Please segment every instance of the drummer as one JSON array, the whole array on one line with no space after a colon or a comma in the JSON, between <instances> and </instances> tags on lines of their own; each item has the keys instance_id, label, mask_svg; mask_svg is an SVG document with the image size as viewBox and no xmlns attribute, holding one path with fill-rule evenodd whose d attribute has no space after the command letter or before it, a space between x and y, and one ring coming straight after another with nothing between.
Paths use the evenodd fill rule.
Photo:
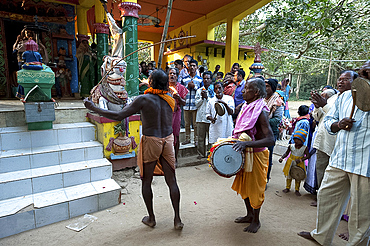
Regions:
<instances>
[{"instance_id":1,"label":"drummer","mask_svg":"<svg viewBox=\"0 0 370 246\"><path fill-rule=\"evenodd\" d=\"M246 101L242 107L236 121L233 137L238 138L243 133L247 133L254 141L239 141L233 145L233 149L239 152L243 151L248 147L253 148L253 167L251 172L246 172L243 168L238 174L237 172L232 188L243 198L248 215L234 219L236 223L251 223L248 227L244 228L245 232L256 233L261 225L259 218L260 210L264 200L264 193L267 180L267 176L269 157L269 152L266 148L274 144L274 137L269 123L268 110L263 98L266 97L266 86L264 80L257 78L251 78L246 84L244 90L242 91L244 100Z\"/></svg>"},{"instance_id":2,"label":"drummer","mask_svg":"<svg viewBox=\"0 0 370 246\"><path fill-rule=\"evenodd\" d=\"M216 82L214 85L214 91L216 96L210 99L207 104L206 113L207 118L211 123L209 129L209 143L212 144L216 142L218 138L226 138L231 135L233 130L233 126L232 115L235 109L234 100L231 96L224 95L223 91L223 87L221 82ZM221 116L222 115L216 115L215 107L215 103L219 103L224 106L225 110L225 114Z\"/></svg>"}]
</instances>

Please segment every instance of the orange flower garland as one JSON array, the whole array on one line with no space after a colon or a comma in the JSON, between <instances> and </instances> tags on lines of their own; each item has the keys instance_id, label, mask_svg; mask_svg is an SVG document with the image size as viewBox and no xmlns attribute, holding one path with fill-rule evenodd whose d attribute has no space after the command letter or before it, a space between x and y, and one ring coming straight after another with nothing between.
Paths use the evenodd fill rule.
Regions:
<instances>
[{"instance_id":1,"label":"orange flower garland","mask_svg":"<svg viewBox=\"0 0 370 246\"><path fill-rule=\"evenodd\" d=\"M147 93L152 94L157 94L155 95L162 94L167 94L169 91L157 89L152 89L154 88L150 87L148 89L144 91L144 94L149 94Z\"/></svg>"},{"instance_id":2,"label":"orange flower garland","mask_svg":"<svg viewBox=\"0 0 370 246\"><path fill-rule=\"evenodd\" d=\"M153 87L149 87L148 89L144 91L144 94L153 94L157 95L163 99L168 103L172 110L173 112L175 107L175 102L174 98L170 95L168 91L164 90L156 89L151 88Z\"/></svg>"}]
</instances>

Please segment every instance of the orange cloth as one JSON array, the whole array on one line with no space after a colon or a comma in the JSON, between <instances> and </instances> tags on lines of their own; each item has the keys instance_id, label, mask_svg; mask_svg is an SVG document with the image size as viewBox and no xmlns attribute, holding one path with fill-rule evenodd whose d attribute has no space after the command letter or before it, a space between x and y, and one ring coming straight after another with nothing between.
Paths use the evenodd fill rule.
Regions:
<instances>
[{"instance_id":1,"label":"orange cloth","mask_svg":"<svg viewBox=\"0 0 370 246\"><path fill-rule=\"evenodd\" d=\"M137 164L140 169L140 177L143 177L143 166L145 163L152 162L157 160L157 164L154 170L154 175L163 177L164 173L162 169L162 165L159 160L161 155L169 164L174 173L175 169L175 155L174 148L173 144L174 140L173 134L172 134L164 138L160 138L152 136L148 136L142 135L138 150Z\"/></svg>"},{"instance_id":2,"label":"orange cloth","mask_svg":"<svg viewBox=\"0 0 370 246\"><path fill-rule=\"evenodd\" d=\"M170 94L168 91L166 91L158 89L154 89L151 87L144 91L144 94L148 94L148 93L157 95L167 102L171 108L174 113L175 105L175 100Z\"/></svg>"},{"instance_id":3,"label":"orange cloth","mask_svg":"<svg viewBox=\"0 0 370 246\"><path fill-rule=\"evenodd\" d=\"M269 152L266 148L264 151L258 152L253 152L253 168L252 172L245 172L243 169L237 173L231 188L239 194L240 194L243 200L249 197L250 203L253 208L256 209L260 208L263 204L265 195L264 194L267 181L267 177L269 154Z\"/></svg>"}]
</instances>

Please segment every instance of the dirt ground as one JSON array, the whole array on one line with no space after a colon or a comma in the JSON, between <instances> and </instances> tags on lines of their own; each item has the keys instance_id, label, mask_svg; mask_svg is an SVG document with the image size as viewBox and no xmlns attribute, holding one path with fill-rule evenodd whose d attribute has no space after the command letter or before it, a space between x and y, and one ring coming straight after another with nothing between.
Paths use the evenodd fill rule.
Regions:
<instances>
[{"instance_id":1,"label":"dirt ground","mask_svg":"<svg viewBox=\"0 0 370 246\"><path fill-rule=\"evenodd\" d=\"M244 201L230 188L234 178L227 179L219 176L206 164L198 166L185 167L176 169L178 182L181 192L181 216L185 226L181 232L173 230L173 211L171 206L167 187L162 177L155 177L153 184L154 202L157 224L156 228L150 228L141 223L141 218L147 214L141 194L140 180L124 172L116 174L121 177L128 176L122 184L124 186L121 204L99 212L93 213L98 219L80 232L75 232L65 227L78 219L76 218L32 230L8 237L0 240L0 245L8 246L15 245L113 245L268 245L301 246L318 245L298 236L297 232L315 229L316 208L309 205L314 197L307 193L301 188L302 197L298 197L292 192L285 194L281 192L285 187L285 179L282 173L283 164L277 163L278 156L274 156L272 178L266 191L265 201L261 211L261 220L262 226L256 234L244 233L243 229L247 224L237 224L233 222L236 217L245 215ZM345 245L345 241L341 240L337 235L346 230L346 222L341 221L332 245L338 246Z\"/></svg>"}]
</instances>

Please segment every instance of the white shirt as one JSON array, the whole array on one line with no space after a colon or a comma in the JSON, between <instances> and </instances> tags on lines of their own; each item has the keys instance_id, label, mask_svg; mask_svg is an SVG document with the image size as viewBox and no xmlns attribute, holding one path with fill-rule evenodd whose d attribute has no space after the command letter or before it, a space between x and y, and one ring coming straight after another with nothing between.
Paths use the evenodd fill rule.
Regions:
<instances>
[{"instance_id":1,"label":"white shirt","mask_svg":"<svg viewBox=\"0 0 370 246\"><path fill-rule=\"evenodd\" d=\"M221 116L217 115L215 124L210 123L209 134L209 141L210 143L214 143L216 142L218 138L226 138L231 136L234 128L233 125L232 115L228 115L227 110L223 116ZM216 96L208 100L206 111L206 116L209 117L207 116L215 117L216 113L214 105L219 100ZM234 100L231 96L225 95L224 94L221 100L225 102L233 111L234 113L235 107Z\"/></svg>"},{"instance_id":2,"label":"white shirt","mask_svg":"<svg viewBox=\"0 0 370 246\"><path fill-rule=\"evenodd\" d=\"M335 106L328 112L324 119L324 123L327 130L330 134L337 134L335 146L329 161L329 166L340 169L346 172L352 173L370 178L370 112L363 111L356 107L353 117L355 121L350 131L342 130L336 133L331 132L331 125L335 122L337 122L346 117L349 117L351 112L353 102L351 90L342 93L335 102Z\"/></svg>"},{"instance_id":3,"label":"white shirt","mask_svg":"<svg viewBox=\"0 0 370 246\"><path fill-rule=\"evenodd\" d=\"M195 98L195 106L197 107L196 122L205 123L212 123L207 119L206 110L208 101L211 99L208 90L205 89L205 87L204 86L197 90ZM202 98L201 93L204 89L207 93L207 99Z\"/></svg>"},{"instance_id":4,"label":"white shirt","mask_svg":"<svg viewBox=\"0 0 370 246\"><path fill-rule=\"evenodd\" d=\"M323 152L329 156L330 156L334 148L335 143L336 139L336 135L332 135L328 133L325 127L324 122L324 118L331 108L335 106L335 102L338 98L338 94L336 94L332 96L327 100L327 104L323 107L317 108L315 107L312 114L314 119L319 122L318 128L315 140L314 139L313 148L315 148Z\"/></svg>"}]
</instances>

